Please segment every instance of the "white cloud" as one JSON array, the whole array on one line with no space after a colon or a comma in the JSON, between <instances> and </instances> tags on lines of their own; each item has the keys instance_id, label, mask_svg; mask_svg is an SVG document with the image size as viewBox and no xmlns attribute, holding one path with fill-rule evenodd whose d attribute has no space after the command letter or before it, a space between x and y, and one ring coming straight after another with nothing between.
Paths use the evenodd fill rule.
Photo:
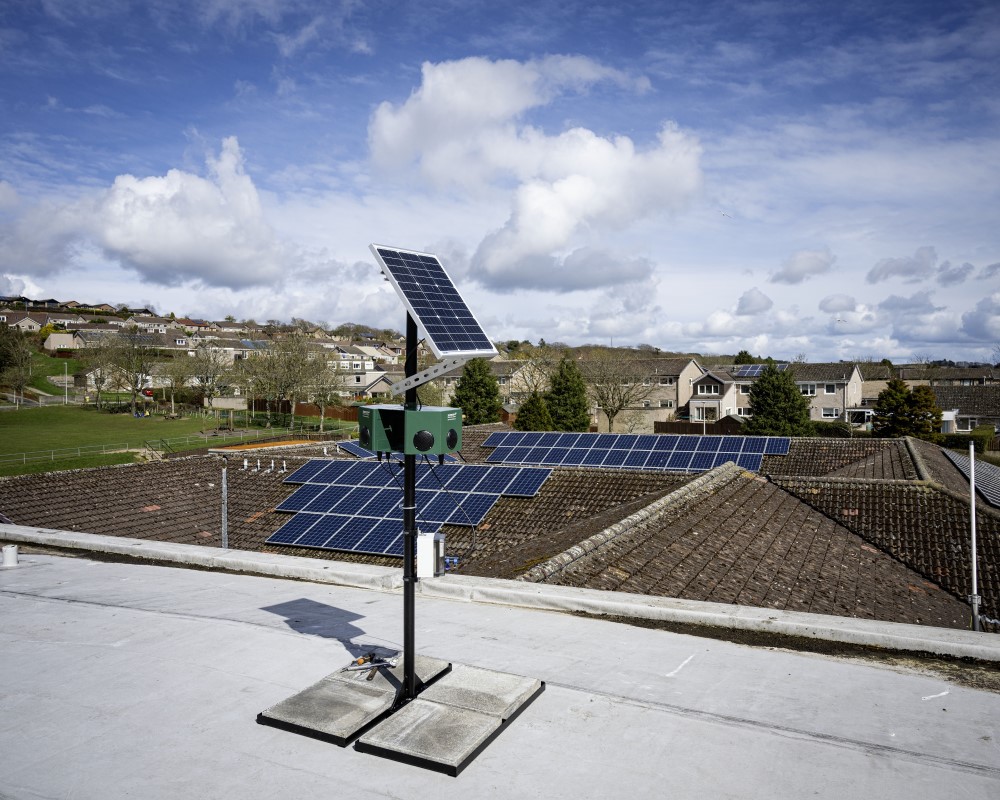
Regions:
<instances>
[{"instance_id":1,"label":"white cloud","mask_svg":"<svg viewBox=\"0 0 1000 800\"><path fill-rule=\"evenodd\" d=\"M818 307L821 310L828 313L849 312L854 311L857 304L855 298L845 294L834 294L826 297L821 300Z\"/></svg>"},{"instance_id":2,"label":"white cloud","mask_svg":"<svg viewBox=\"0 0 1000 800\"><path fill-rule=\"evenodd\" d=\"M1000 341L1000 291L980 300L973 311L969 311L962 315L962 331L971 338L988 343L994 343Z\"/></svg>"},{"instance_id":3,"label":"white cloud","mask_svg":"<svg viewBox=\"0 0 1000 800\"><path fill-rule=\"evenodd\" d=\"M810 278L829 272L836 258L828 248L817 250L802 250L798 251L785 261L779 270L771 276L770 281L775 283L798 284Z\"/></svg>"},{"instance_id":4,"label":"white cloud","mask_svg":"<svg viewBox=\"0 0 1000 800\"><path fill-rule=\"evenodd\" d=\"M760 314L771 309L774 304L772 300L755 287L746 291L740 298L737 305L736 315L741 316L747 316Z\"/></svg>"},{"instance_id":5,"label":"white cloud","mask_svg":"<svg viewBox=\"0 0 1000 800\"><path fill-rule=\"evenodd\" d=\"M600 82L639 91L646 85L586 57L553 56L525 62L476 58L423 66L421 84L401 106L382 102L369 123L369 141L374 164L397 172L415 164L428 185L460 190L471 195L503 192L512 198L508 222L482 240L472 259L472 275L485 286L502 289L548 287L569 291L646 279L651 268L644 260L617 256L618 270L590 270L588 239L633 226L638 220L682 209L701 189L700 145L672 124L663 125L654 143L644 148L625 136L605 137L580 126L552 135L526 123L526 115L568 92L580 92Z\"/></svg>"},{"instance_id":6,"label":"white cloud","mask_svg":"<svg viewBox=\"0 0 1000 800\"><path fill-rule=\"evenodd\" d=\"M96 247L108 258L136 271L144 280L166 286L190 282L206 286L242 287L278 281L293 264L288 248L272 232L264 216L256 188L244 170L243 157L235 136L223 140L219 155L207 157L207 178L174 168L165 175L140 178L120 174L109 189L67 205L50 200L28 209L0 233L0 254L6 263L20 264L38 274L51 274L71 267L80 254Z\"/></svg>"},{"instance_id":7,"label":"white cloud","mask_svg":"<svg viewBox=\"0 0 1000 800\"><path fill-rule=\"evenodd\" d=\"M23 295L26 289L26 285L24 281L9 275L4 274L0 274L0 295L5 296L19 296Z\"/></svg>"},{"instance_id":8,"label":"white cloud","mask_svg":"<svg viewBox=\"0 0 1000 800\"><path fill-rule=\"evenodd\" d=\"M894 277L901 277L907 282L918 282L932 275L937 261L937 255L934 247L928 246L918 248L913 257L887 258L878 261L865 278L870 283L876 283Z\"/></svg>"}]
</instances>

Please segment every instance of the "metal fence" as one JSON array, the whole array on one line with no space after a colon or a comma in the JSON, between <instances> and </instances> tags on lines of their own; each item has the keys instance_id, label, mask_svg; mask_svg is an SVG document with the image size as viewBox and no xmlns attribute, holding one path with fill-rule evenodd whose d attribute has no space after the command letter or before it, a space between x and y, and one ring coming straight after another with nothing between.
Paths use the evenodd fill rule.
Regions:
<instances>
[{"instance_id":1,"label":"metal fence","mask_svg":"<svg viewBox=\"0 0 1000 800\"><path fill-rule=\"evenodd\" d=\"M15 464L24 464L38 462L64 460L74 458L125 451L129 450L129 443L104 444L19 453L13 454L0 455L0 465Z\"/></svg>"}]
</instances>

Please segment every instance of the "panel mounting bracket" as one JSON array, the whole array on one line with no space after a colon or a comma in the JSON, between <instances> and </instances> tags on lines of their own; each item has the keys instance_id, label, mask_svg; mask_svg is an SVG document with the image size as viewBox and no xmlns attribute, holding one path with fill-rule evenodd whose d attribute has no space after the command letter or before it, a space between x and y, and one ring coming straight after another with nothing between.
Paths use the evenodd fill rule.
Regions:
<instances>
[{"instance_id":1,"label":"panel mounting bracket","mask_svg":"<svg viewBox=\"0 0 1000 800\"><path fill-rule=\"evenodd\" d=\"M473 356L451 356L390 386L390 392L394 395L401 394L411 388L415 388L457 368L465 365Z\"/></svg>"}]
</instances>

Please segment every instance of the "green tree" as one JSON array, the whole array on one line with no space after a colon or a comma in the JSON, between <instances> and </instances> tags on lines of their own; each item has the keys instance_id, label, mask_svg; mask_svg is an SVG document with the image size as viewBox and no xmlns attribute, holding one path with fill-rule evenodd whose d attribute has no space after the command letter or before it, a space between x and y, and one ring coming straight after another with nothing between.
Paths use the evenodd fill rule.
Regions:
<instances>
[{"instance_id":1,"label":"green tree","mask_svg":"<svg viewBox=\"0 0 1000 800\"><path fill-rule=\"evenodd\" d=\"M550 380L550 390L543 395L544 403L551 417L550 421L551 427L545 428L533 428L529 430L586 431L590 428L590 420L586 384L579 368L575 362L564 355Z\"/></svg>"},{"instance_id":2,"label":"green tree","mask_svg":"<svg viewBox=\"0 0 1000 800\"><path fill-rule=\"evenodd\" d=\"M461 408L464 414L464 424L471 425L495 422L500 421L501 403L498 382L491 372L488 361L480 358L470 360L464 367L462 375L457 382L451 406Z\"/></svg>"},{"instance_id":3,"label":"green tree","mask_svg":"<svg viewBox=\"0 0 1000 800\"><path fill-rule=\"evenodd\" d=\"M24 389L30 381L32 374L32 350L28 338L22 331L9 327L5 323L0 326L0 383L10 386L16 394L20 394L23 400Z\"/></svg>"},{"instance_id":4,"label":"green tree","mask_svg":"<svg viewBox=\"0 0 1000 800\"><path fill-rule=\"evenodd\" d=\"M733 363L736 365L743 365L756 363L753 357L747 350L744 349L739 351L735 357Z\"/></svg>"},{"instance_id":5,"label":"green tree","mask_svg":"<svg viewBox=\"0 0 1000 800\"><path fill-rule=\"evenodd\" d=\"M770 362L751 386L749 406L752 415L744 427L747 435L810 436L814 431L809 416L809 401L802 395L790 370L780 371Z\"/></svg>"},{"instance_id":6,"label":"green tree","mask_svg":"<svg viewBox=\"0 0 1000 800\"><path fill-rule=\"evenodd\" d=\"M549 431L554 430L553 420L544 398L536 392L532 392L526 401L520 406L514 424L515 430L524 431Z\"/></svg>"},{"instance_id":7,"label":"green tree","mask_svg":"<svg viewBox=\"0 0 1000 800\"><path fill-rule=\"evenodd\" d=\"M893 378L878 396L873 416L873 432L875 436L883 438L895 438L907 436L929 439L933 438L940 429L941 413L932 390L929 386L918 386L911 390L903 380Z\"/></svg>"}]
</instances>

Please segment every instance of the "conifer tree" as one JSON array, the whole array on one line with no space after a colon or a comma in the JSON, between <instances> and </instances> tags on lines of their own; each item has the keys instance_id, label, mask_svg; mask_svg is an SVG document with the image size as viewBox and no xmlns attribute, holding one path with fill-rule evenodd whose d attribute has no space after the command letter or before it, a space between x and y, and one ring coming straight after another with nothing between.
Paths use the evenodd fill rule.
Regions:
<instances>
[{"instance_id":1,"label":"conifer tree","mask_svg":"<svg viewBox=\"0 0 1000 800\"><path fill-rule=\"evenodd\" d=\"M553 421L544 399L534 390L527 400L521 405L514 423L515 430L524 431L553 431Z\"/></svg>"},{"instance_id":2,"label":"conifer tree","mask_svg":"<svg viewBox=\"0 0 1000 800\"><path fill-rule=\"evenodd\" d=\"M941 410L937 405L935 395L929 386L921 385L910 389L905 382L899 379L893 379L888 382L886 389L879 393L874 411L873 430L875 436L885 438L912 436L925 439L933 439L940 429L941 419Z\"/></svg>"},{"instance_id":3,"label":"conifer tree","mask_svg":"<svg viewBox=\"0 0 1000 800\"><path fill-rule=\"evenodd\" d=\"M586 432L590 425L590 416L588 405L586 384L579 368L575 362L564 356L550 380L550 388L543 398L551 418L551 427L543 430L551 430L575 432ZM532 430L542 430L540 427Z\"/></svg>"},{"instance_id":4,"label":"conifer tree","mask_svg":"<svg viewBox=\"0 0 1000 800\"><path fill-rule=\"evenodd\" d=\"M464 424L471 425L498 422L500 418L501 405L499 385L486 360L479 358L470 360L464 367L462 375L458 380L453 398L450 405L462 409L464 416Z\"/></svg>"},{"instance_id":5,"label":"conifer tree","mask_svg":"<svg viewBox=\"0 0 1000 800\"><path fill-rule=\"evenodd\" d=\"M811 436L814 432L809 416L809 402L801 393L790 371L778 371L774 363L769 363L751 387L749 405L752 416L745 426L746 434L753 435L793 436Z\"/></svg>"}]
</instances>

